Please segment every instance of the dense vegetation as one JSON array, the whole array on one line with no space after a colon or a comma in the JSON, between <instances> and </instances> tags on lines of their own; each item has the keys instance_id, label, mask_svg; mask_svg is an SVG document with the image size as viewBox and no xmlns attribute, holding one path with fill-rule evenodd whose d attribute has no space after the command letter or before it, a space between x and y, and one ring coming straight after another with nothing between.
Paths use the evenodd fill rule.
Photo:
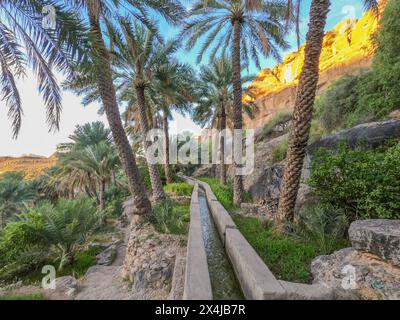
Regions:
<instances>
[{"instance_id":1,"label":"dense vegetation","mask_svg":"<svg viewBox=\"0 0 400 320\"><path fill-rule=\"evenodd\" d=\"M377 45L377 49L371 68L357 75L347 75L331 85L329 89L320 97L316 104L316 110L317 116L327 132L330 132L349 127L365 122L378 119L384 119L392 111L398 109L400 105L400 97L398 93L400 90L400 50L398 44L400 40L400 23L398 17L398 13L400 9L400 3L397 1L390 1L383 13L380 30L374 39Z\"/></svg>"},{"instance_id":2,"label":"dense vegetation","mask_svg":"<svg viewBox=\"0 0 400 320\"><path fill-rule=\"evenodd\" d=\"M370 150L360 147L355 150L348 149L345 143L340 144L337 150L329 151L322 149L318 152L312 164L312 171L309 183L321 203L331 205L344 210L350 222L357 219L379 218L400 219L400 175L399 171L400 161L400 144L395 140L390 146L382 147L376 150Z\"/></svg>"},{"instance_id":3,"label":"dense vegetation","mask_svg":"<svg viewBox=\"0 0 400 320\"><path fill-rule=\"evenodd\" d=\"M42 279L41 266L52 265L56 267L58 276L67 275L83 276L88 268L97 262L96 255L100 253L98 248L89 246L94 242L107 242L115 231L108 220L123 219L122 205L129 192L126 179L122 172L110 131L100 122L78 126L70 138L71 142L59 145L60 159L56 166L38 178L30 181L24 179L22 173L7 173L0 178L0 198L1 218L0 241L0 279L7 282L22 278L26 282L34 282ZM151 220L159 232L182 234L186 233L189 216L189 203L180 203L168 198L153 207ZM173 183L165 186L165 191L169 197L190 196L194 188L185 183ZM147 164L140 160L138 166L149 189L151 185ZM159 166L161 177L165 180L163 167Z\"/></svg>"}]
</instances>

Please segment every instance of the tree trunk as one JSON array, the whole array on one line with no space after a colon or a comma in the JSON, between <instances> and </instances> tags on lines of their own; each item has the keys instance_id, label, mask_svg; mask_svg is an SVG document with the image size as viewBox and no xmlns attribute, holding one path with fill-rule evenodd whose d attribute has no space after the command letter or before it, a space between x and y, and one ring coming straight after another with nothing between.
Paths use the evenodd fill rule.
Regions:
<instances>
[{"instance_id":1,"label":"tree trunk","mask_svg":"<svg viewBox=\"0 0 400 320\"><path fill-rule=\"evenodd\" d=\"M233 23L234 33L233 45L232 60L233 93L234 98L233 105L233 121L235 130L241 130L243 121L242 116L242 92L241 69L241 31L242 27L240 21L234 19ZM239 205L243 202L243 180L241 175L238 175L236 171L241 170L241 164L237 163L235 158L234 163L234 204ZM242 155L242 150L238 150L234 145L234 154Z\"/></svg>"},{"instance_id":2,"label":"tree trunk","mask_svg":"<svg viewBox=\"0 0 400 320\"><path fill-rule=\"evenodd\" d=\"M307 42L305 50L305 60L299 82L290 135L288 148L287 161L279 203L275 224L276 230L280 233L285 233L285 223L293 221L294 215L294 210L298 192L306 149L308 142L311 125L313 109L319 77L319 61L323 43L324 29L330 5L330 0L313 0L311 4L309 30L307 36Z\"/></svg>"},{"instance_id":3,"label":"tree trunk","mask_svg":"<svg viewBox=\"0 0 400 320\"><path fill-rule=\"evenodd\" d=\"M169 144L169 130L168 117L166 116L164 116L163 121L164 136L165 142L165 162L164 167L166 179L168 184L172 183L173 181L170 170L170 162L169 151L170 153Z\"/></svg>"},{"instance_id":4,"label":"tree trunk","mask_svg":"<svg viewBox=\"0 0 400 320\"><path fill-rule=\"evenodd\" d=\"M142 133L145 151L147 150L151 143L146 140L146 136L150 130L149 125L147 120L145 96L144 91L144 87L140 86L136 86L135 89L137 97L137 101L139 110L139 120ZM158 202L166 197L164 192L162 183L158 169L157 164L151 164L147 160L151 183L153 191L153 197L154 201Z\"/></svg>"},{"instance_id":5,"label":"tree trunk","mask_svg":"<svg viewBox=\"0 0 400 320\"><path fill-rule=\"evenodd\" d=\"M100 208L101 210L105 210L106 205L105 204L105 195L106 183L103 181L101 181L100 186L99 196L100 204Z\"/></svg>"},{"instance_id":6,"label":"tree trunk","mask_svg":"<svg viewBox=\"0 0 400 320\"><path fill-rule=\"evenodd\" d=\"M226 185L227 181L226 167L225 162L225 138L224 136L220 136L220 155L221 159L220 170L220 182L222 185ZM221 101L221 122L220 129L222 133L226 128L226 113L225 106L223 101Z\"/></svg>"},{"instance_id":7,"label":"tree trunk","mask_svg":"<svg viewBox=\"0 0 400 320\"><path fill-rule=\"evenodd\" d=\"M135 214L144 215L150 213L151 209L151 205L146 193L139 171L136 164L136 160L130 145L123 126L117 102L115 89L113 83L111 66L109 53L104 43L101 31L100 22L100 18L101 6L99 0L87 0L89 18L90 20L90 27L93 44L91 50L94 65L97 75L97 84L111 131L116 145L118 149L120 159L127 177L130 190L135 202Z\"/></svg>"}]
</instances>

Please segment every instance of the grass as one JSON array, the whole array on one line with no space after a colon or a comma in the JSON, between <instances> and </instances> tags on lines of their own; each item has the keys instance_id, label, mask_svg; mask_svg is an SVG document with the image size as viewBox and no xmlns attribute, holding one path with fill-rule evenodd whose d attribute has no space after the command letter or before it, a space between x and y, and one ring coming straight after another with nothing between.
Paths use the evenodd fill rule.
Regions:
<instances>
[{"instance_id":1,"label":"grass","mask_svg":"<svg viewBox=\"0 0 400 320\"><path fill-rule=\"evenodd\" d=\"M0 301L7 300L5 301L18 300L47 300L47 299L44 295L40 293L35 293L37 294L21 295L12 295L0 296Z\"/></svg>"},{"instance_id":2,"label":"grass","mask_svg":"<svg viewBox=\"0 0 400 320\"><path fill-rule=\"evenodd\" d=\"M232 184L228 183L227 185L221 185L218 178L214 178L202 177L198 179L209 184L211 188L218 200L227 211L235 211L239 209L238 207L233 204L233 189ZM245 192L244 195L244 202L251 202L251 197L249 193Z\"/></svg>"},{"instance_id":3,"label":"grass","mask_svg":"<svg viewBox=\"0 0 400 320\"><path fill-rule=\"evenodd\" d=\"M193 191L193 186L192 186L187 183L181 182L183 183L172 183L165 186L164 187L164 191L170 196L191 196Z\"/></svg>"},{"instance_id":4,"label":"grass","mask_svg":"<svg viewBox=\"0 0 400 320\"><path fill-rule=\"evenodd\" d=\"M287 155L288 145L288 138L284 138L282 141L273 148L272 153L271 164L279 163L285 159Z\"/></svg>"},{"instance_id":5,"label":"grass","mask_svg":"<svg viewBox=\"0 0 400 320\"><path fill-rule=\"evenodd\" d=\"M292 118L292 112L290 111L283 111L285 112L280 112L273 116L271 120L266 123L263 128L262 137L265 138L270 137L273 132L276 126L283 124L291 120Z\"/></svg>"},{"instance_id":6,"label":"grass","mask_svg":"<svg viewBox=\"0 0 400 320\"><path fill-rule=\"evenodd\" d=\"M190 219L190 206L187 204L180 204L169 198L167 198L153 207L153 224L155 228L159 233L170 234L176 234L178 235L187 233L188 226Z\"/></svg>"},{"instance_id":7,"label":"grass","mask_svg":"<svg viewBox=\"0 0 400 320\"><path fill-rule=\"evenodd\" d=\"M273 230L271 224L264 225L256 218L251 218L235 216L234 219L240 231L249 242L277 278L282 280L294 282L307 283L311 283L312 277L310 267L312 260L317 256L332 253L330 252L324 252L317 244L309 243L303 243L290 237L277 235Z\"/></svg>"}]
</instances>

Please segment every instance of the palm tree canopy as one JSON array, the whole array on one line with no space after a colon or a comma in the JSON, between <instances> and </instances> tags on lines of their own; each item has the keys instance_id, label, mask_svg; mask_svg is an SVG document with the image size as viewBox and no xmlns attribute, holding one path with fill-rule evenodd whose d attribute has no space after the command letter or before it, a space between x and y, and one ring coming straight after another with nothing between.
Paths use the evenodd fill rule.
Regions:
<instances>
[{"instance_id":1,"label":"palm tree canopy","mask_svg":"<svg viewBox=\"0 0 400 320\"><path fill-rule=\"evenodd\" d=\"M0 5L0 68L1 72L0 83L0 99L4 101L8 108L8 115L12 122L13 137L17 137L21 127L23 112L22 102L17 84L17 80L25 76L28 67L30 67L38 82L39 91L43 98L47 111L47 121L51 129L58 129L62 107L61 102L61 94L54 71L65 73L69 76L73 74L72 63L74 59L79 59L84 55L86 38L86 30L76 13L57 1L31 0L1 0ZM43 29L42 22L44 15L41 11L46 4L54 7L57 14L57 25L55 30Z\"/></svg>"},{"instance_id":2,"label":"palm tree canopy","mask_svg":"<svg viewBox=\"0 0 400 320\"><path fill-rule=\"evenodd\" d=\"M73 134L68 137L73 142L62 144L58 146L58 150L63 152L67 152L73 149L83 149L90 146L96 145L102 142L106 142L111 143L111 130L108 128L106 128L103 122L98 121L91 123L87 123L83 125L77 125L75 130Z\"/></svg>"},{"instance_id":3,"label":"palm tree canopy","mask_svg":"<svg viewBox=\"0 0 400 320\"><path fill-rule=\"evenodd\" d=\"M222 57L208 66L202 66L200 72L198 86L198 94L199 99L196 102L196 106L193 110L192 115L193 120L203 127L210 126L217 123L221 115L222 103L229 116L232 112L233 98L233 88L232 84L233 80L232 65L230 61L227 57ZM251 116L256 108L254 104L248 105L244 104L244 112ZM254 80L254 75L250 75L242 78L244 83Z\"/></svg>"},{"instance_id":4,"label":"palm tree canopy","mask_svg":"<svg viewBox=\"0 0 400 320\"><path fill-rule=\"evenodd\" d=\"M277 59L280 59L279 49L287 49L288 45L284 38L285 29L282 23L287 11L287 7L280 2L276 1L246 0L198 0L192 7L189 13L191 18L184 26L180 36L187 39L187 49L192 49L201 38L205 39L203 40L198 56L198 61L201 61L205 53L210 49L210 61L214 60L218 56L225 56L231 48L233 40L233 22L238 21L241 25L241 33L242 61L247 67L251 58L254 61L257 67L261 69L259 56L271 56Z\"/></svg>"}]
</instances>

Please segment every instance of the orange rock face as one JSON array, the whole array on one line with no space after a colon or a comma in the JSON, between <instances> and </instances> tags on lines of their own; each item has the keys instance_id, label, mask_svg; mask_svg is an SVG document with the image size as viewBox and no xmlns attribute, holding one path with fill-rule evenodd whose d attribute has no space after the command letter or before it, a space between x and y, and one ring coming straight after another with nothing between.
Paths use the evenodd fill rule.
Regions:
<instances>
[{"instance_id":1,"label":"orange rock face","mask_svg":"<svg viewBox=\"0 0 400 320\"><path fill-rule=\"evenodd\" d=\"M370 65L375 49L372 39L378 27L378 21L374 15L370 12L366 12L362 18L358 20L348 19L342 21L332 30L326 33L323 44L320 63L320 73L321 77L319 85L319 90L323 89L329 83L337 79L346 73L350 73L357 69L367 67ZM278 111L293 108L296 93L296 89L304 62L304 56L305 44L297 51L289 54L284 58L282 63L278 64L272 69L263 69L249 88L260 109L260 113L253 120L245 117L245 124L247 128L253 128L261 125L267 121L271 115ZM248 101L251 99L248 95L245 95L243 100Z\"/></svg>"}]
</instances>

